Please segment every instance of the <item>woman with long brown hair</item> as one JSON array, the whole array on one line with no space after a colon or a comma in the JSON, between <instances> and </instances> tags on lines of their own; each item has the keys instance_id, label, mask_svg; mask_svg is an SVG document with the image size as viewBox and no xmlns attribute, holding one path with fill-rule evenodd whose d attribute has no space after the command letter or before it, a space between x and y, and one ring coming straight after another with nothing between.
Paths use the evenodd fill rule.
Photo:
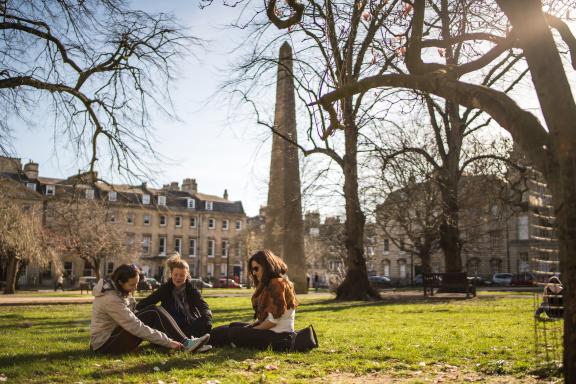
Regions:
<instances>
[{"instance_id":1,"label":"woman with long brown hair","mask_svg":"<svg viewBox=\"0 0 576 384\"><path fill-rule=\"evenodd\" d=\"M278 257L268 250L261 250L251 256L248 262L248 268L255 287L255 291L252 297L252 306L254 310L254 321L250 323L233 323L213 329L211 335L212 346L219 346L230 345L238 347L246 347L262 349L290 340L294 332L295 309L298 305L293 285L286 275L288 269L285 263Z\"/></svg>"}]
</instances>

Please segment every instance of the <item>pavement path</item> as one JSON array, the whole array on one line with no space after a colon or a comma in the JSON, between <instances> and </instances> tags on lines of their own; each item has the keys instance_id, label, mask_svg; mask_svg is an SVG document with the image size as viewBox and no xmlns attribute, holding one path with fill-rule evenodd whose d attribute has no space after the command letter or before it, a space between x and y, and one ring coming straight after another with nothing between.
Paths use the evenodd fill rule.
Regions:
<instances>
[{"instance_id":1,"label":"pavement path","mask_svg":"<svg viewBox=\"0 0 576 384\"><path fill-rule=\"evenodd\" d=\"M46 290L44 291L18 293L14 295L6 295L0 294L0 306L41 305L91 304L94 299L92 295L86 294L81 294L80 291L67 291L60 293L55 293L54 291ZM454 294L435 294L434 297L423 297L421 289L385 289L380 291L381 295L384 300L396 300L401 301L405 300L428 301L464 298L464 295ZM210 290L202 293L204 297L249 297L254 291L247 289L242 291ZM333 294L325 292L318 292L310 291L306 297L313 298L321 298L325 299L334 298ZM510 289L506 289L505 297L514 297L525 298L531 294L527 292L522 292ZM498 292L494 289L484 289L479 293L481 297L500 297L503 292ZM146 296L143 294L136 297L138 299Z\"/></svg>"},{"instance_id":2,"label":"pavement path","mask_svg":"<svg viewBox=\"0 0 576 384\"><path fill-rule=\"evenodd\" d=\"M38 294L38 296L8 295L0 295L0 306L36 305L71 304L91 304L94 298L95 297L86 295L78 295L78 297L50 297L42 296L42 294Z\"/></svg>"}]
</instances>

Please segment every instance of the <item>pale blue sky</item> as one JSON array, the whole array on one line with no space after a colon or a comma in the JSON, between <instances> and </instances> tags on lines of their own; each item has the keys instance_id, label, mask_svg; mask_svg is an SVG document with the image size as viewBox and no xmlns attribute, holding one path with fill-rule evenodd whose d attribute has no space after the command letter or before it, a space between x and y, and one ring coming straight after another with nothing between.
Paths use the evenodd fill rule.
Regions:
<instances>
[{"instance_id":1,"label":"pale blue sky","mask_svg":"<svg viewBox=\"0 0 576 384\"><path fill-rule=\"evenodd\" d=\"M182 24L188 27L193 35L208 40L204 49L195 49L196 58L189 58L182 64L173 88L173 96L180 121L171 121L166 118L154 117L156 143L155 148L170 160L156 166L162 171L155 180L159 185L175 181L181 182L185 178L196 178L201 193L221 195L226 187L230 200L241 200L248 215L256 215L260 206L266 203L270 145L269 132L246 119L239 119L229 112L229 107L223 101L224 95L220 95L212 102L206 103L229 73L231 65L237 58L230 52L237 42L238 36L223 27L239 10L229 9L215 3L212 7L202 10L197 6L196 1L170 0L160 2L151 0L138 0L133 3L136 8L174 13ZM37 121L36 126L30 127L19 126L14 133L16 137L15 150L24 163L31 159L40 164L40 175L50 177L66 177L85 167L85 163L76 161L67 151L58 146L57 156L54 150L52 132L41 125L44 120Z\"/></svg>"},{"instance_id":2,"label":"pale blue sky","mask_svg":"<svg viewBox=\"0 0 576 384\"><path fill-rule=\"evenodd\" d=\"M156 116L154 122L157 151L170 159L155 167L161 171L154 180L158 186L173 181L181 182L185 178L196 178L201 193L222 195L224 188L228 189L230 200L241 200L248 215L256 215L260 206L266 203L268 173L269 169L270 135L267 129L256 125L254 117L250 119L226 103L226 95L219 95L207 102L224 80L230 75L232 64L238 60L238 52L232 54L232 50L240 41L242 35L224 28L241 10L224 7L217 1L210 7L200 10L196 1L184 0L134 0L134 6L149 11L160 11L174 13L182 24L190 28L190 33L207 41L204 49L195 49L196 58L188 58L180 67L172 92L180 122ZM66 177L87 165L76 160L58 145L56 157L51 130L41 125L49 119L36 119L36 125L31 127L17 126L14 132L17 155L25 162L31 159L39 163L41 176ZM530 83L517 87L514 98L540 117L538 105ZM306 208L320 208L322 213L335 214L341 213L343 209L333 204L312 203L305 201ZM257 101L268 108L268 114L272 114L274 90L271 86L270 96ZM567 66L572 85L576 84L574 72Z\"/></svg>"}]
</instances>

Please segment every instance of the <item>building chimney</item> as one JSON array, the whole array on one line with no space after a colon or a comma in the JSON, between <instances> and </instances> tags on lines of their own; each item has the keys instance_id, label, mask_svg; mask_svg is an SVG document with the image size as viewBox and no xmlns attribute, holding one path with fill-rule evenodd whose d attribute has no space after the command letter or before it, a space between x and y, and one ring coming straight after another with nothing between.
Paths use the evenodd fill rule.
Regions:
<instances>
[{"instance_id":1,"label":"building chimney","mask_svg":"<svg viewBox=\"0 0 576 384\"><path fill-rule=\"evenodd\" d=\"M30 160L24 167L24 172L27 178L31 180L37 180L39 171L39 167L38 163L35 163Z\"/></svg>"},{"instance_id":2,"label":"building chimney","mask_svg":"<svg viewBox=\"0 0 576 384\"><path fill-rule=\"evenodd\" d=\"M173 191L179 191L179 183L177 182L171 182L170 185L170 190Z\"/></svg>"},{"instance_id":3,"label":"building chimney","mask_svg":"<svg viewBox=\"0 0 576 384\"><path fill-rule=\"evenodd\" d=\"M197 191L197 186L196 179L192 179L188 178L183 180L181 188L182 191L190 193L196 193Z\"/></svg>"},{"instance_id":4,"label":"building chimney","mask_svg":"<svg viewBox=\"0 0 576 384\"><path fill-rule=\"evenodd\" d=\"M226 188L224 191L223 198L226 200L228 200L228 192Z\"/></svg>"},{"instance_id":5,"label":"building chimney","mask_svg":"<svg viewBox=\"0 0 576 384\"><path fill-rule=\"evenodd\" d=\"M15 174L19 173L22 169L21 161L19 158L15 158L0 156L0 173L13 173Z\"/></svg>"},{"instance_id":6,"label":"building chimney","mask_svg":"<svg viewBox=\"0 0 576 384\"><path fill-rule=\"evenodd\" d=\"M147 188L147 184L146 182L142 182L141 187L142 190L146 190Z\"/></svg>"}]
</instances>

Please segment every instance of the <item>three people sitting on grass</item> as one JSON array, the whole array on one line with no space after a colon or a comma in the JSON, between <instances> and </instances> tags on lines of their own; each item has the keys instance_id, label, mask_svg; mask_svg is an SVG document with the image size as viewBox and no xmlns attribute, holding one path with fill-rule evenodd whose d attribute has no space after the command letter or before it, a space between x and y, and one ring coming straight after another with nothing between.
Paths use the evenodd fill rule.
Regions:
<instances>
[{"instance_id":1,"label":"three people sitting on grass","mask_svg":"<svg viewBox=\"0 0 576 384\"><path fill-rule=\"evenodd\" d=\"M296 308L298 304L293 284L286 275L288 269L284 261L268 250L257 252L249 258L248 267L255 289L252 299L255 320L251 323L237 322L215 328L209 335L212 325L212 313L198 290L191 285L188 265L177 253L166 262L171 278L155 292L145 298L136 306L132 293L137 288L139 269L132 265L121 265L113 273L111 277L101 280L93 290L94 297L91 330L91 350L104 353L124 353L134 351L143 340L172 349L182 349L190 351L202 351L212 348L205 343L210 339L212 345L254 348L263 350L269 348L279 351L306 351L318 345L315 333L311 326L297 333L294 327ZM155 306L159 301L162 306Z\"/></svg>"},{"instance_id":2,"label":"three people sitting on grass","mask_svg":"<svg viewBox=\"0 0 576 384\"><path fill-rule=\"evenodd\" d=\"M109 354L129 353L135 350L143 340L170 349L194 352L199 350L209 339L210 335L206 334L196 338L187 337L174 319L163 307L149 306L135 312L135 300L132 295L138 284L139 278L139 269L133 265L122 264L112 273L111 277L100 280L93 290L94 297L91 324L91 339L90 343L91 349L97 352Z\"/></svg>"}]
</instances>

